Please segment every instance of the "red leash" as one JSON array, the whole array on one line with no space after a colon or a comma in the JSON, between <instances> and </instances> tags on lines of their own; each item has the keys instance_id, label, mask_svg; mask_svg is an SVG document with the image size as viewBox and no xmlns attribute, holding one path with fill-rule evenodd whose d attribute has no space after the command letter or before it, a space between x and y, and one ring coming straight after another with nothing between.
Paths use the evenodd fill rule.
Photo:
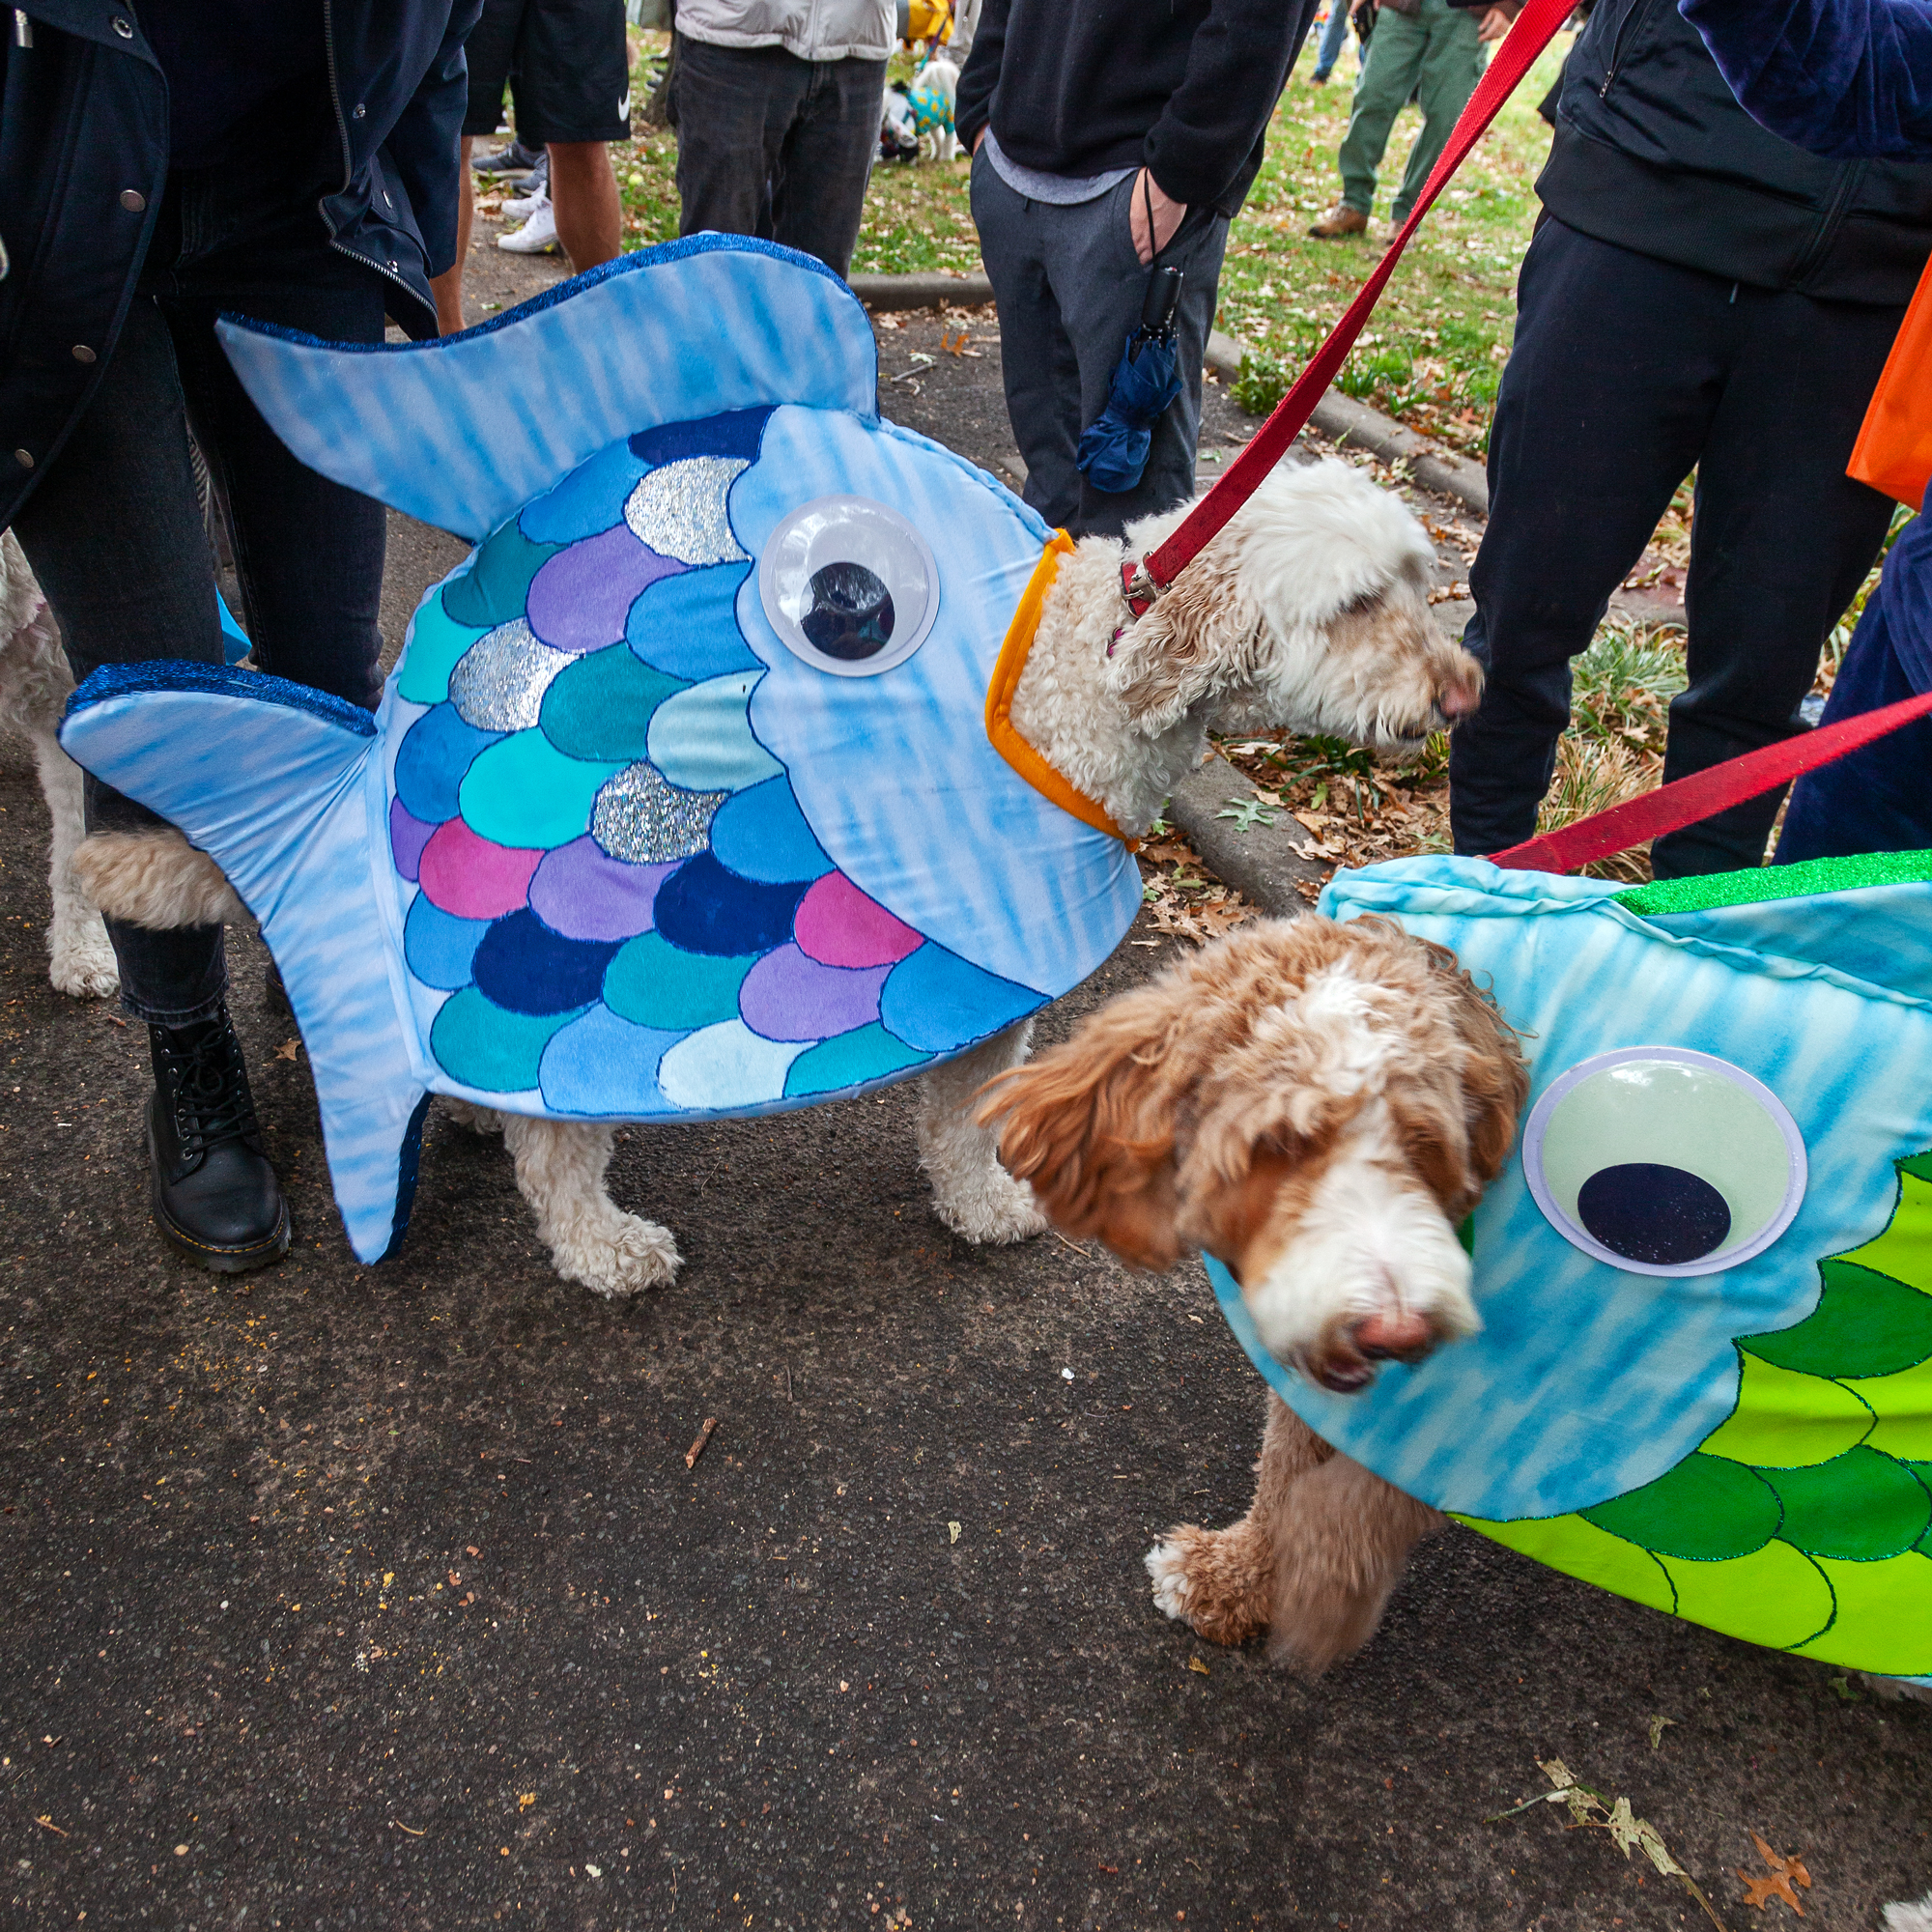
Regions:
<instances>
[{"instance_id":1,"label":"red leash","mask_svg":"<svg viewBox=\"0 0 1932 1932\"><path fill-rule=\"evenodd\" d=\"M1845 755L1916 720L1932 716L1932 694L1925 694L1812 730L1682 779L1568 826L1492 855L1491 863L1501 867L1565 873L1701 820Z\"/></svg>"},{"instance_id":2,"label":"red leash","mask_svg":"<svg viewBox=\"0 0 1932 1932\"><path fill-rule=\"evenodd\" d=\"M1442 187L1454 175L1518 84L1573 11L1575 0L1530 0L1496 51L1461 116L1417 202L1380 262L1293 386L1219 479L1165 542L1144 559L1124 562L1122 571L1125 598L1136 618L1146 612L1156 597L1224 526L1289 448L1330 385L1393 272L1406 246Z\"/></svg>"}]
</instances>

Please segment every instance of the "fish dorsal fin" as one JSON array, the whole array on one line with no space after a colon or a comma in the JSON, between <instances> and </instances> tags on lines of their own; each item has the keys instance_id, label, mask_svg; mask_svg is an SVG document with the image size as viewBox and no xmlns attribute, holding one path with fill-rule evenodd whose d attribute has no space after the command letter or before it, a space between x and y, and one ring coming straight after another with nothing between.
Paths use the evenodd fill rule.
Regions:
<instances>
[{"instance_id":1,"label":"fish dorsal fin","mask_svg":"<svg viewBox=\"0 0 1932 1932\"><path fill-rule=\"evenodd\" d=\"M877 346L863 307L844 282L813 259L756 240L706 234L620 257L481 326L438 341L373 345L327 344L306 334L229 316L217 326L226 351L249 395L297 457L318 471L434 526L475 542L582 462L619 439L664 424L790 402L876 419Z\"/></svg>"}]
</instances>

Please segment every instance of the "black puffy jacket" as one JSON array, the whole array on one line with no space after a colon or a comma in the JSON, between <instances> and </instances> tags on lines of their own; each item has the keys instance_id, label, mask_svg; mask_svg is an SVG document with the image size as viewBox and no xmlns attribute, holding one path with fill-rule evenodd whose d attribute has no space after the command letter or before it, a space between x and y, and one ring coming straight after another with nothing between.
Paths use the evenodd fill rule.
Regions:
<instances>
[{"instance_id":1,"label":"black puffy jacket","mask_svg":"<svg viewBox=\"0 0 1932 1932\"><path fill-rule=\"evenodd\" d=\"M1932 166L1913 163L1828 160L1806 154L1758 126L1738 104L1700 38L1670 0L1600 0L1564 68L1551 156L1536 188L1548 211L1571 228L1647 256L1767 289L1799 291L1822 299L1901 306L1909 300L1932 246Z\"/></svg>"},{"instance_id":2,"label":"black puffy jacket","mask_svg":"<svg viewBox=\"0 0 1932 1932\"><path fill-rule=\"evenodd\" d=\"M0 13L0 527L5 527L79 416L118 338L145 256L168 171L169 124L166 82L128 0L23 0ZM460 137L468 87L463 46L482 0L324 0L325 32L343 164L341 185L318 201L318 220L334 248L366 264L390 284L389 313L413 337L437 332L430 279L454 262Z\"/></svg>"}]
</instances>

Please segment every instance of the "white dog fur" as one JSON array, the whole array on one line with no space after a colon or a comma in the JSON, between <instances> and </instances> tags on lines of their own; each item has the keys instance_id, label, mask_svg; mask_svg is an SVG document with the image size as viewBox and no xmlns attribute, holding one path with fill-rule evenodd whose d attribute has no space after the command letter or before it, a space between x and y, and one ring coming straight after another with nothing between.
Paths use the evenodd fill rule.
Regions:
<instances>
[{"instance_id":1,"label":"white dog fur","mask_svg":"<svg viewBox=\"0 0 1932 1932\"><path fill-rule=\"evenodd\" d=\"M14 534L0 531L0 723L30 742L52 826L49 886L53 912L47 933L50 981L57 990L76 998L102 998L118 990L118 968L103 923L74 869L74 858L83 837L83 775L60 748L55 734L73 685L53 616Z\"/></svg>"},{"instance_id":2,"label":"white dog fur","mask_svg":"<svg viewBox=\"0 0 1932 1932\"><path fill-rule=\"evenodd\" d=\"M1275 472L1144 618L1131 624L1119 582L1122 557L1158 542L1181 513L1148 520L1122 540L1090 536L1061 562L1011 712L1021 734L1131 836L1146 832L1178 781L1204 759L1210 724L1334 735L1390 751L1410 750L1479 702L1480 668L1433 622L1425 591L1434 552L1413 516L1350 465L1332 461ZM605 1295L623 1296L670 1280L680 1262L669 1232L615 1208L604 1187L613 1133L609 1125L538 1121L463 1108L469 1125L504 1131L524 1192L560 1273ZM1028 1187L1000 1167L995 1130L975 1121L973 1097L984 1083L1025 1060L1032 1027L1023 1022L923 1076L918 1143L940 1220L974 1242L1018 1241L1045 1227ZM88 840L81 872L104 909L154 925L197 923L218 912L208 861L177 836L145 840L146 855L112 840Z\"/></svg>"}]
</instances>

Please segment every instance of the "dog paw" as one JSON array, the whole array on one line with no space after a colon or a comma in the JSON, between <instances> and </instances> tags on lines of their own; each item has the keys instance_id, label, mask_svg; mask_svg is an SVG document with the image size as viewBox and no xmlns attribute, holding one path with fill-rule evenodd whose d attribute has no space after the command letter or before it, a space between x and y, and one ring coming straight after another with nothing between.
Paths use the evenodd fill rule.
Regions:
<instances>
[{"instance_id":1,"label":"dog paw","mask_svg":"<svg viewBox=\"0 0 1932 1932\"><path fill-rule=\"evenodd\" d=\"M935 1211L943 1223L965 1239L982 1245L1011 1244L1037 1236L1049 1225L1037 1207L1031 1187L995 1166L974 1179L970 1185L934 1197Z\"/></svg>"},{"instance_id":2,"label":"dog paw","mask_svg":"<svg viewBox=\"0 0 1932 1932\"><path fill-rule=\"evenodd\" d=\"M1179 1535L1159 1542L1144 1558L1144 1564L1152 1581L1153 1598L1157 1606L1170 1619L1187 1621L1191 1588L1186 1567L1186 1551Z\"/></svg>"},{"instance_id":3,"label":"dog paw","mask_svg":"<svg viewBox=\"0 0 1932 1932\"><path fill-rule=\"evenodd\" d=\"M1143 1560L1152 1581L1154 1602L1167 1617L1184 1622L1206 1640L1226 1646L1242 1643L1267 1630L1267 1577L1256 1574L1250 1559L1254 1545L1240 1526L1217 1533L1183 1523L1151 1550Z\"/></svg>"},{"instance_id":4,"label":"dog paw","mask_svg":"<svg viewBox=\"0 0 1932 1932\"><path fill-rule=\"evenodd\" d=\"M672 1235L662 1226L632 1215L619 1215L601 1237L555 1249L553 1257L559 1274L608 1298L620 1299L671 1282L682 1263Z\"/></svg>"},{"instance_id":5,"label":"dog paw","mask_svg":"<svg viewBox=\"0 0 1932 1932\"><path fill-rule=\"evenodd\" d=\"M91 929L76 934L55 931L50 949L49 980L56 990L75 999L107 998L118 991L120 983L117 961L103 925L96 919Z\"/></svg>"}]
</instances>

